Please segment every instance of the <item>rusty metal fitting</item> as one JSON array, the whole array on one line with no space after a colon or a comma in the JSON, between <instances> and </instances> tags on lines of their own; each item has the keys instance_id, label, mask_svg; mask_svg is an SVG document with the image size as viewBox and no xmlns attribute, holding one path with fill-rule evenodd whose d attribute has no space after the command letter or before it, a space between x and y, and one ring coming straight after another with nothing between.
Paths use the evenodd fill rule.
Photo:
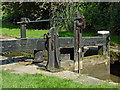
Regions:
<instances>
[{"instance_id":1,"label":"rusty metal fitting","mask_svg":"<svg viewBox=\"0 0 120 90\"><path fill-rule=\"evenodd\" d=\"M44 34L44 39L47 39L48 38L48 34Z\"/></svg>"},{"instance_id":2,"label":"rusty metal fitting","mask_svg":"<svg viewBox=\"0 0 120 90\"><path fill-rule=\"evenodd\" d=\"M80 28L81 27L76 27L76 30L79 30Z\"/></svg>"},{"instance_id":3,"label":"rusty metal fitting","mask_svg":"<svg viewBox=\"0 0 120 90\"><path fill-rule=\"evenodd\" d=\"M79 27L85 24L82 22L77 21L77 27Z\"/></svg>"},{"instance_id":4,"label":"rusty metal fitting","mask_svg":"<svg viewBox=\"0 0 120 90\"><path fill-rule=\"evenodd\" d=\"M30 23L30 19L28 18L21 18L21 22L17 22L17 24L29 24Z\"/></svg>"}]
</instances>

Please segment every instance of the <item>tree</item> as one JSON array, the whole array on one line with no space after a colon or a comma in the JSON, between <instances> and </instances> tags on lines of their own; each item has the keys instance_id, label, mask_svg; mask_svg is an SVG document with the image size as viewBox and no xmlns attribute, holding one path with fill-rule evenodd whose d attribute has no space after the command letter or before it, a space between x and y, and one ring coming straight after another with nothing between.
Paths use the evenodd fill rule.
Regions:
<instances>
[{"instance_id":1,"label":"tree","mask_svg":"<svg viewBox=\"0 0 120 90\"><path fill-rule=\"evenodd\" d=\"M116 33L120 32L120 3L116 2L115 3L111 2L105 2L107 3L99 2L78 2L80 3L73 2L75 3L67 2L46 2L8 2L3 2L3 8L2 6L3 14L3 21L6 21L11 23L19 21L21 17L25 17L30 18L30 20L46 19L51 18L67 18L74 17L74 13L77 9L78 10L83 13L83 14L85 17L85 19L87 26L85 31L94 32L98 30L109 30L112 32ZM47 29L53 26L55 26L60 30L73 30L74 25L73 24L73 20L67 20L63 21L59 21L51 22L51 26L50 27L50 22L36 23L31 25L30 23L31 28L42 29Z\"/></svg>"},{"instance_id":2,"label":"tree","mask_svg":"<svg viewBox=\"0 0 120 90\"><path fill-rule=\"evenodd\" d=\"M29 20L44 19L48 19L49 17L49 3L35 2L3 2L2 6L4 7L2 7L3 13L3 21L6 21L11 23L15 22L20 21L20 18L25 17L31 19ZM49 22L45 23L40 23L36 25L32 24L33 28L45 28L49 27ZM39 25L40 24L42 25Z\"/></svg>"}]
</instances>

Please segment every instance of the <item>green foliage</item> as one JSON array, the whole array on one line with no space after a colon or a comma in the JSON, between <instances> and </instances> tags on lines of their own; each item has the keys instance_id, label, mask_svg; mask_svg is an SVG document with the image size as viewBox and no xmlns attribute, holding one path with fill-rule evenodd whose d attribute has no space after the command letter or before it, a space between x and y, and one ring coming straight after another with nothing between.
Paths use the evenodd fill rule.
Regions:
<instances>
[{"instance_id":1,"label":"green foliage","mask_svg":"<svg viewBox=\"0 0 120 90\"><path fill-rule=\"evenodd\" d=\"M22 17L26 17L31 19L32 20L44 19L53 18L67 18L74 17L74 12L77 10L81 12L82 12L85 17L85 19L87 26L85 30L87 32L94 32L98 30L109 30L113 33L119 34L120 30L120 21L119 23L120 17L120 6L118 2L103 2L105 3L99 2L78 2L80 3L72 2L51 2L11 2L5 2L1 5L3 5L2 9L3 11L3 21L8 22L20 21L21 16ZM73 30L73 25L74 27L73 20L63 20L65 21L61 21L49 22L31 24L31 28L42 29L47 29L52 26L56 26L58 30Z\"/></svg>"},{"instance_id":2,"label":"green foliage","mask_svg":"<svg viewBox=\"0 0 120 90\"><path fill-rule=\"evenodd\" d=\"M48 19L49 17L49 3L37 2L3 2L2 4L3 8L2 6L3 14L3 18L2 16L3 22L7 23L5 22L13 23L13 24L17 22L18 21L20 21L20 18L25 17L30 19L31 20L44 19ZM32 24L31 25L32 28L48 28L49 26L49 22L45 22L41 23L37 23L36 25L38 26L35 26L35 24Z\"/></svg>"},{"instance_id":3,"label":"green foliage","mask_svg":"<svg viewBox=\"0 0 120 90\"><path fill-rule=\"evenodd\" d=\"M71 3L68 3L64 2L62 3L52 3L52 8L53 8L55 9L51 10L52 13L50 17L53 18L69 18L74 17L74 11L75 13L74 8L75 4ZM65 21L61 20L63 21L57 21L51 22L51 26L53 26L57 27L58 30L62 31L63 30L67 31L68 30L72 30L73 28L73 24L74 24L73 20L63 20Z\"/></svg>"},{"instance_id":4,"label":"green foliage","mask_svg":"<svg viewBox=\"0 0 120 90\"><path fill-rule=\"evenodd\" d=\"M48 3L36 2L3 2L2 6L3 4L2 10L3 8L3 19L6 14L9 20L18 18L25 17L32 19L34 19L41 18L42 14L46 13L44 11L48 9Z\"/></svg>"},{"instance_id":5,"label":"green foliage","mask_svg":"<svg viewBox=\"0 0 120 90\"><path fill-rule=\"evenodd\" d=\"M110 37L110 43L113 44L120 44L120 36L119 35L111 34Z\"/></svg>"},{"instance_id":6,"label":"green foliage","mask_svg":"<svg viewBox=\"0 0 120 90\"><path fill-rule=\"evenodd\" d=\"M109 30L113 33L117 33L118 34L120 30L120 21L119 23L120 17L120 7L119 3L115 2L117 3L109 3L111 2L104 3L96 2L98 3L90 2L92 3L88 3L87 7L84 13L87 25L86 29L87 31L91 30L90 31L92 30L92 32L99 30Z\"/></svg>"},{"instance_id":7,"label":"green foliage","mask_svg":"<svg viewBox=\"0 0 120 90\"><path fill-rule=\"evenodd\" d=\"M84 11L84 3L83 2L79 3L71 2L73 3L69 2L64 2L60 3L52 3L56 5L52 7L56 7L57 8L51 11L52 13L53 14L49 17L54 18L69 18L74 17L74 13L77 11L79 11L83 13ZM57 27L58 30L63 31L69 31L74 29L74 20L64 20L60 21L55 21L51 23L51 25Z\"/></svg>"},{"instance_id":8,"label":"green foliage","mask_svg":"<svg viewBox=\"0 0 120 90\"><path fill-rule=\"evenodd\" d=\"M118 86L114 86L106 84L94 85L78 84L80 83L75 82L72 80L68 79L64 79L57 77L53 76L49 76L41 74L31 74L33 75L27 74L22 75L10 73L3 71L2 72L2 88L118 88Z\"/></svg>"}]
</instances>

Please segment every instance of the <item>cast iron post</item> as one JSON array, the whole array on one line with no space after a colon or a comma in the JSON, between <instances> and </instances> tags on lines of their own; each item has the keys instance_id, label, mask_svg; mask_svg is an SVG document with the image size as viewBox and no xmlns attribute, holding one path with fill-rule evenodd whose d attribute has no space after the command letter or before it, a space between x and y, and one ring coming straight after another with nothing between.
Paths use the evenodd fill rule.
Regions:
<instances>
[{"instance_id":1,"label":"cast iron post","mask_svg":"<svg viewBox=\"0 0 120 90\"><path fill-rule=\"evenodd\" d=\"M46 67L47 69L48 70L53 72L58 71L61 69L60 66L60 61L58 55L58 30L57 32L56 28L52 27L49 32L48 37L48 62Z\"/></svg>"}]
</instances>

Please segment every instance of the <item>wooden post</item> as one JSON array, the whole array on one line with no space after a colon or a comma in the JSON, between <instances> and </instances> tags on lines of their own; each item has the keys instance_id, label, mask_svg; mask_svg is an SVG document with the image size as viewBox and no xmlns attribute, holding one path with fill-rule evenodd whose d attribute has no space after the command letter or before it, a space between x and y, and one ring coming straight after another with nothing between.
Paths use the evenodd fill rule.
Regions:
<instances>
[{"instance_id":1,"label":"wooden post","mask_svg":"<svg viewBox=\"0 0 120 90\"><path fill-rule=\"evenodd\" d=\"M100 50L98 52L101 56L101 54L104 55L109 56L110 55L109 51L110 43L110 35L109 31L98 31L98 34L100 34L102 38L103 37L105 40L105 41L103 46L98 46L98 50Z\"/></svg>"},{"instance_id":2,"label":"wooden post","mask_svg":"<svg viewBox=\"0 0 120 90\"><path fill-rule=\"evenodd\" d=\"M21 25L21 38L26 38L26 25L27 24L23 23ZM21 22L25 22L26 20L26 18L21 18Z\"/></svg>"}]
</instances>

